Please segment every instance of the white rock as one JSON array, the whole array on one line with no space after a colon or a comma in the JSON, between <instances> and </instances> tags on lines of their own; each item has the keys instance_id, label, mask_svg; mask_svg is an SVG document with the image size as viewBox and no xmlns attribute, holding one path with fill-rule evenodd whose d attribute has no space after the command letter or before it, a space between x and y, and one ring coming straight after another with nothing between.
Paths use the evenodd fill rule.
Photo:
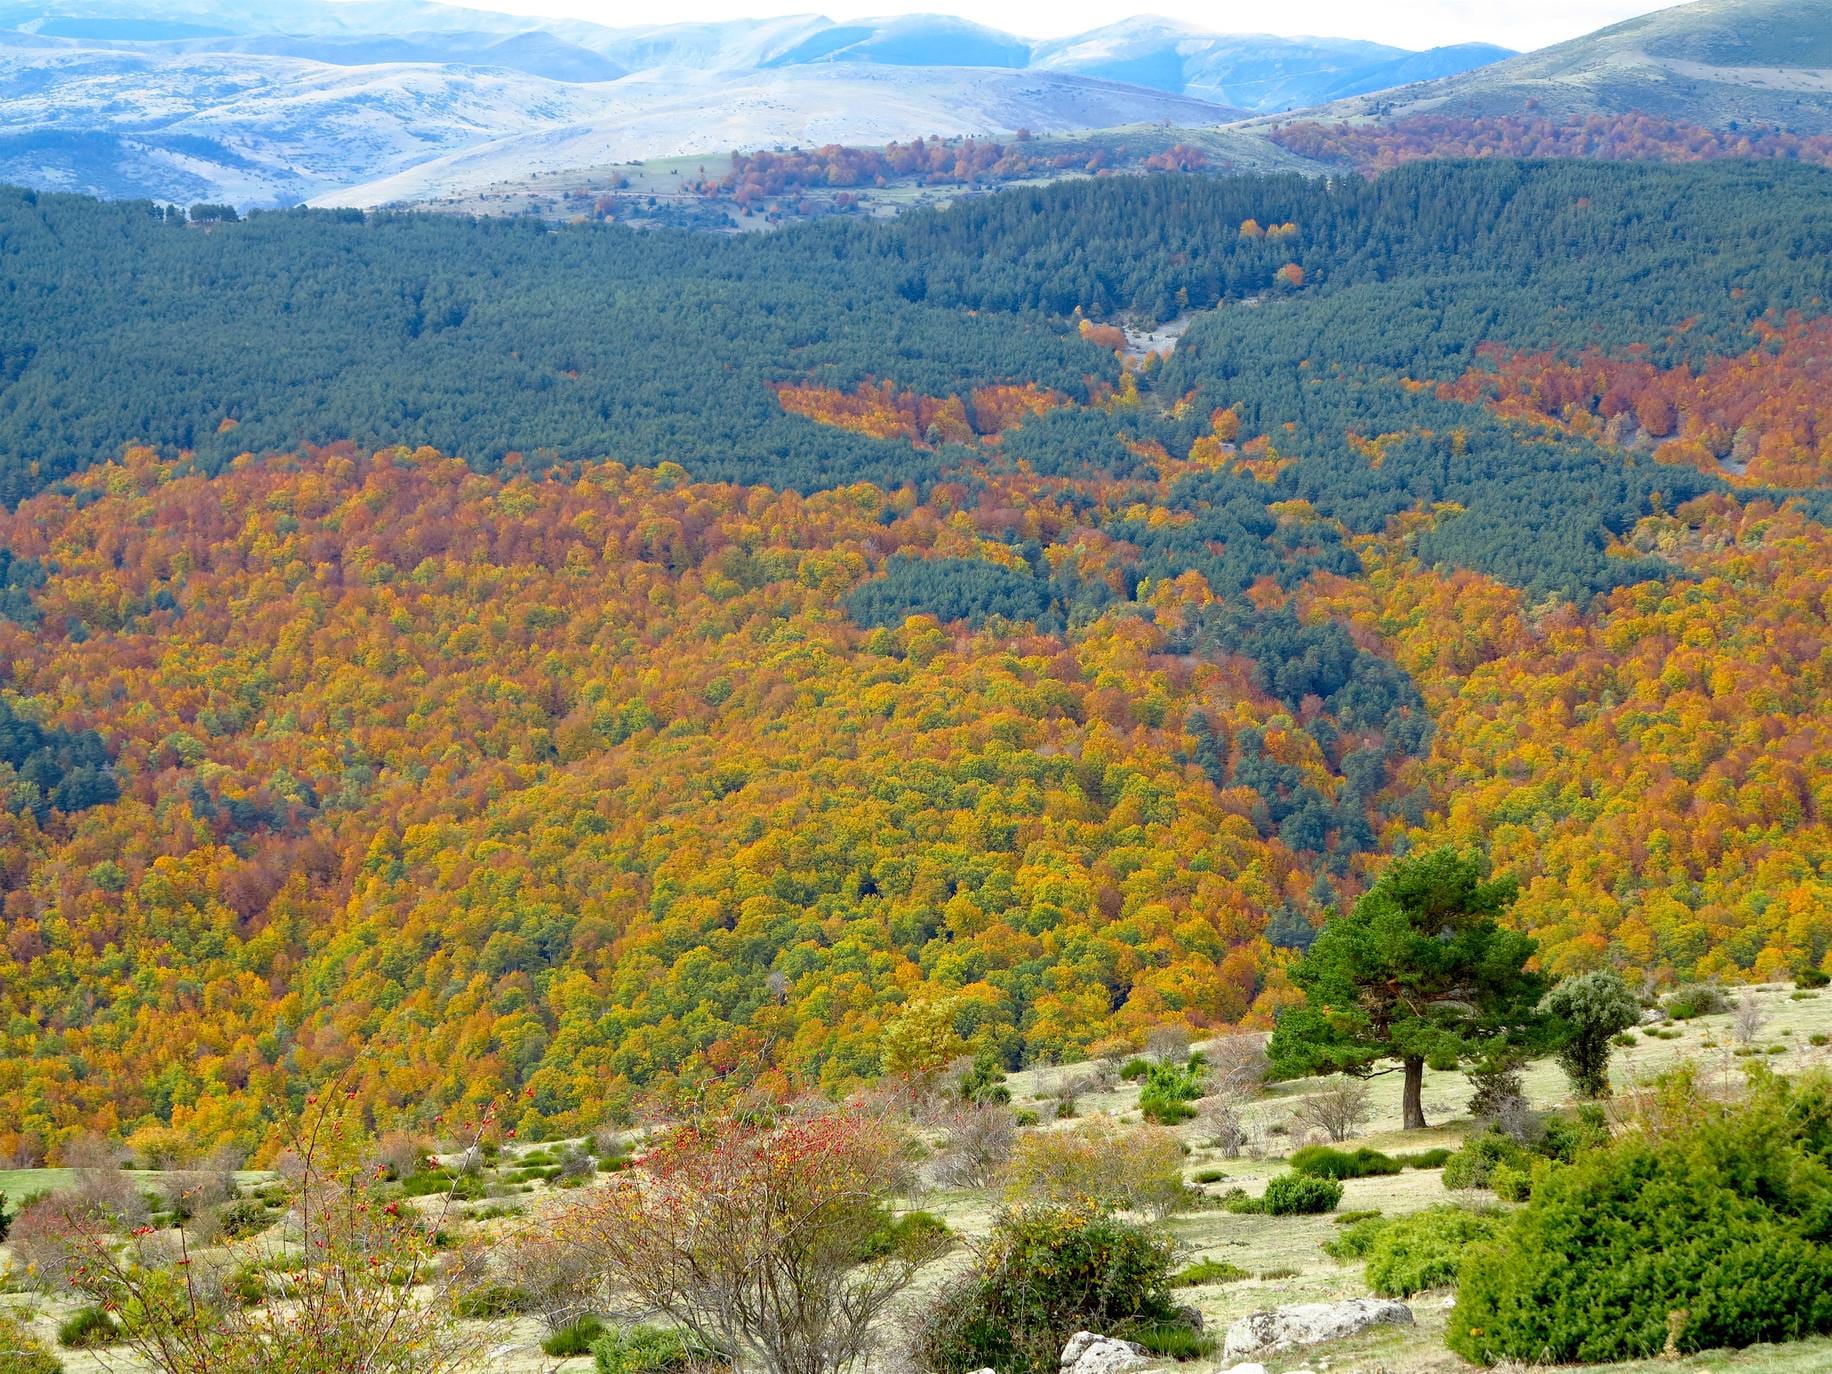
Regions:
<instances>
[{"instance_id":1,"label":"white rock","mask_svg":"<svg viewBox=\"0 0 1832 1374\"><path fill-rule=\"evenodd\" d=\"M1257 1363L1241 1363L1220 1374L1268 1374L1265 1365Z\"/></svg>"},{"instance_id":2,"label":"white rock","mask_svg":"<svg viewBox=\"0 0 1832 1374\"><path fill-rule=\"evenodd\" d=\"M1120 1374L1148 1363L1144 1348L1136 1343L1082 1331L1072 1336L1063 1349L1060 1364L1062 1374Z\"/></svg>"},{"instance_id":3,"label":"white rock","mask_svg":"<svg viewBox=\"0 0 1832 1374\"><path fill-rule=\"evenodd\" d=\"M1360 1298L1337 1303L1298 1304L1255 1313L1233 1324L1227 1332L1223 1354L1229 1358L1311 1344L1347 1336L1380 1324L1413 1324L1412 1310L1403 1302L1374 1298Z\"/></svg>"}]
</instances>

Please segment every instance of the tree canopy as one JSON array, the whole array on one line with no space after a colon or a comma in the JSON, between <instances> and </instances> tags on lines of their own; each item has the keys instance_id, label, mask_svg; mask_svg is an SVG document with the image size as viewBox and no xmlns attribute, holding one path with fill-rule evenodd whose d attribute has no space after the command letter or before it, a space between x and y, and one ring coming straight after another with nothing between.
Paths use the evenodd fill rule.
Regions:
<instances>
[{"instance_id":1,"label":"tree canopy","mask_svg":"<svg viewBox=\"0 0 1832 1374\"><path fill-rule=\"evenodd\" d=\"M1545 979L1524 967L1536 948L1532 939L1499 921L1518 893L1512 878L1488 878L1482 857L1443 849L1397 860L1346 914L1330 920L1291 971L1291 982L1305 994L1305 1004L1282 1012L1268 1049L1276 1073L1287 1077L1335 1070L1362 1077L1384 1060L1397 1060L1405 1075L1404 1118L1408 1129L1425 1126L1420 1094L1423 1067L1448 1068L1533 1030Z\"/></svg>"}]
</instances>

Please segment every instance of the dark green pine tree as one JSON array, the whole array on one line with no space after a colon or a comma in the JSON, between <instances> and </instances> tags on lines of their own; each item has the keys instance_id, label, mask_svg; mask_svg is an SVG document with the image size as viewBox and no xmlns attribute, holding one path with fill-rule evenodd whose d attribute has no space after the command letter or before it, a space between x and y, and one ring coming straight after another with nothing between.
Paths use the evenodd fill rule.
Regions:
<instances>
[{"instance_id":1,"label":"dark green pine tree","mask_svg":"<svg viewBox=\"0 0 1832 1374\"><path fill-rule=\"evenodd\" d=\"M1499 922L1518 892L1513 878L1488 879L1484 859L1447 849L1398 860L1347 914L1330 920L1290 974L1307 1001L1281 1014L1269 1047L1275 1075L1286 1078L1337 1071L1363 1077L1398 1070L1404 1073L1403 1114L1407 1130L1426 1127L1421 1098L1425 1066L1448 1070L1464 1060L1484 1057L1506 1044L1535 1047L1545 1022L1536 1007L1546 989L1546 978L1525 968L1536 942Z\"/></svg>"}]
</instances>

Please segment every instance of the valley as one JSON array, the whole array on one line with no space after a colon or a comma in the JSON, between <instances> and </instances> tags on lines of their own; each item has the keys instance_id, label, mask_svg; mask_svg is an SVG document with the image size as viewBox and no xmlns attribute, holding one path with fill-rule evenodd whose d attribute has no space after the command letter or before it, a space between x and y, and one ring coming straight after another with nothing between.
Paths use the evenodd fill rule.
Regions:
<instances>
[{"instance_id":1,"label":"valley","mask_svg":"<svg viewBox=\"0 0 1832 1374\"><path fill-rule=\"evenodd\" d=\"M0 1374L1525 1374L1806 1374L1832 1361L1832 23L1823 0L1584 4L1593 33L1503 3L1491 16L1535 52L1471 41L1471 16L1384 13L1366 38L1217 34L1177 17L985 14L679 16L625 28L403 0L0 0Z\"/></svg>"}]
</instances>

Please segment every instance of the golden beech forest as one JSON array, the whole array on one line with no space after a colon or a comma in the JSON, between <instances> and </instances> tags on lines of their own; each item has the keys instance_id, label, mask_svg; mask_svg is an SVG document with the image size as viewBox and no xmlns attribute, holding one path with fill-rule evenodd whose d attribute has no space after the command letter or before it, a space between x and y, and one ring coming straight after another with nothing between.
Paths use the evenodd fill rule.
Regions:
<instances>
[{"instance_id":1,"label":"golden beech forest","mask_svg":"<svg viewBox=\"0 0 1832 1374\"><path fill-rule=\"evenodd\" d=\"M917 493L860 484L805 495L611 463L485 474L427 449L360 454L346 445L234 464L214 477L140 447L0 516L0 545L46 566L38 629L0 620L0 656L16 713L109 739L122 795L74 814L7 813L0 855L0 1155L51 1156L75 1133L170 1123L198 1141L262 1141L265 1106L298 1094L318 1070L353 1063L353 1091L379 1122L500 1098L524 1136L579 1129L611 1110L763 1081L846 1087L879 1073L889 1030L934 1023L1044 1058L1167 1021L1265 1024L1284 1003L1291 931L1364 887L1376 849L1325 871L1256 824L1253 792L1215 783L1196 755L1253 737L1267 760L1327 795L1343 786L1302 707L1267 694L1242 656L1185 652L1176 635L1219 600L1198 573L1138 585L1103 613L1049 632L1011 622L858 624L844 602L898 559L1014 560L1013 533L1040 545L1050 567L1121 587L1136 553L1108 520L1176 521L1158 502L1184 459L1127 478L1042 476L1008 463ZM1353 541L1362 571L1252 586L1252 606L1346 627L1356 647L1411 674L1435 728L1367 794L1379 847L1479 842L1523 882L1517 914L1557 973L1619 962L1669 978L1775 976L1832 952L1832 728L1831 535L1796 509L1717 493L1639 522L1619 551L1660 554L1685 575L1612 590L1583 611L1468 571L1429 571L1411 551L1431 512ZM854 396L786 390L782 402L919 439L934 424L992 435L1052 398L1015 387L943 416L884 386ZM1231 456L1236 417L1220 411L1200 448L1216 463ZM1629 393L1662 380L1635 371L1611 382ZM1520 395L1528 374L1508 367L1496 385Z\"/></svg>"}]
</instances>

